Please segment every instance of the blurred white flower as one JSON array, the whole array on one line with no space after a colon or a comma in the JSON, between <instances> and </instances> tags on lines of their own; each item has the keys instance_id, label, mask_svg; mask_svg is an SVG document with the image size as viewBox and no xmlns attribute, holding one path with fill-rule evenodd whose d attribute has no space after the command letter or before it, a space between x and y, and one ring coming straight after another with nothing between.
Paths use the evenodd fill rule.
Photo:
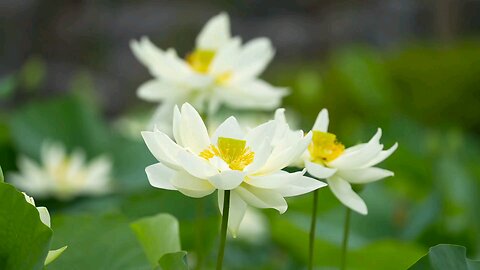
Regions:
<instances>
[{"instance_id":1,"label":"blurred white flower","mask_svg":"<svg viewBox=\"0 0 480 270\"><path fill-rule=\"evenodd\" d=\"M241 128L235 118L231 117L224 121L210 137L204 124L199 114L189 103L182 105L181 111L175 106L173 121L173 133L176 142L172 141L166 134L158 130L151 132L146 131L141 133L151 153L161 162L145 168L150 184L154 187L171 190L177 190L188 196L197 198L206 196L218 189L218 203L221 210L223 209L223 198L225 190L231 190L229 226L231 232L235 237L246 210L247 204L259 208L273 208L282 213L287 210L287 203L283 197L300 195L325 186L321 181L303 176L304 171L292 173L281 171L304 152L311 140L311 133L304 136L303 132L298 132L291 136L283 136L280 131L284 128L275 121L269 121L246 132Z\"/></svg>"},{"instance_id":2,"label":"blurred white flower","mask_svg":"<svg viewBox=\"0 0 480 270\"><path fill-rule=\"evenodd\" d=\"M26 194L26 193L22 192L24 196L26 201L32 205L35 206L39 214L39 216L41 220L46 226L51 227L50 216L50 215L47 208L45 207L36 207L34 199ZM44 263L44 265L47 265L56 259L66 250L67 246L65 246L61 248L56 250L49 250L48 254Z\"/></svg>"},{"instance_id":3,"label":"blurred white flower","mask_svg":"<svg viewBox=\"0 0 480 270\"><path fill-rule=\"evenodd\" d=\"M43 143L41 150L41 163L37 164L32 160L26 157L20 157L18 164L19 172L8 175L10 182L18 188L27 192L38 198L54 197L61 200L68 200L81 195L99 195L104 194L110 191L110 176L112 164L106 157L99 157L87 164L85 155L81 150L74 151L71 155L67 155L64 145L56 143Z\"/></svg>"},{"instance_id":4,"label":"blurred white flower","mask_svg":"<svg viewBox=\"0 0 480 270\"><path fill-rule=\"evenodd\" d=\"M380 142L381 134L380 128L369 142L361 144L345 149L344 145L337 141L336 135L327 132L329 123L328 111L324 108L319 114L312 129L313 131L312 141L304 155L305 166L309 174L321 179L325 179L333 193L344 205L361 214L366 215L368 212L366 204L363 200L352 188L351 184L364 184L383 179L386 177L393 176L393 172L383 169L374 166L386 159L397 149L398 144L396 142L389 150L383 150L383 146Z\"/></svg>"},{"instance_id":5,"label":"blurred white flower","mask_svg":"<svg viewBox=\"0 0 480 270\"><path fill-rule=\"evenodd\" d=\"M242 45L240 37L232 37L230 31L230 21L227 13L221 13L208 21L196 39L196 48L183 59L178 56L175 50L171 48L164 51L154 45L147 37L143 37L139 41L133 40L130 45L133 52L137 59L144 64L155 78L141 85L138 90L138 96L145 100L153 102L161 102L152 121L157 125L161 125L162 120L171 119L171 113L174 105L188 102L194 105L200 112L212 115L223 104L235 109L274 109L280 105L282 97L287 94L286 89L275 87L258 78L275 54L270 41L266 38L256 38Z\"/></svg>"}]
</instances>

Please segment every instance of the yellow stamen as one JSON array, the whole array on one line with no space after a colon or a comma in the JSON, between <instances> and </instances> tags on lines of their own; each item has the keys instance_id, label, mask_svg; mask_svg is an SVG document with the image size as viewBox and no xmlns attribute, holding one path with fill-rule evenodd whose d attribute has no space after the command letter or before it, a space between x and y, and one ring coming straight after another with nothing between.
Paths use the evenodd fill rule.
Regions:
<instances>
[{"instance_id":1,"label":"yellow stamen","mask_svg":"<svg viewBox=\"0 0 480 270\"><path fill-rule=\"evenodd\" d=\"M206 149L199 154L199 156L208 160L216 156L222 159L224 162L228 164L230 169L235 170L243 170L247 166L253 162L255 154L246 146L246 141L230 138L219 137L218 140L217 146L211 145Z\"/></svg>"},{"instance_id":2,"label":"yellow stamen","mask_svg":"<svg viewBox=\"0 0 480 270\"><path fill-rule=\"evenodd\" d=\"M216 77L216 80L215 80L217 84L223 85L227 84L229 80L230 80L232 76L232 72L224 72Z\"/></svg>"},{"instance_id":3,"label":"yellow stamen","mask_svg":"<svg viewBox=\"0 0 480 270\"><path fill-rule=\"evenodd\" d=\"M186 60L194 70L200 73L207 73L209 70L210 65L215 55L215 51L211 50L204 50L198 49L187 55Z\"/></svg>"},{"instance_id":4,"label":"yellow stamen","mask_svg":"<svg viewBox=\"0 0 480 270\"><path fill-rule=\"evenodd\" d=\"M312 143L309 145L308 149L312 158L314 162L321 163L329 162L335 159L343 153L345 149L344 145L337 141L336 135L326 132L317 131L313 131Z\"/></svg>"}]
</instances>

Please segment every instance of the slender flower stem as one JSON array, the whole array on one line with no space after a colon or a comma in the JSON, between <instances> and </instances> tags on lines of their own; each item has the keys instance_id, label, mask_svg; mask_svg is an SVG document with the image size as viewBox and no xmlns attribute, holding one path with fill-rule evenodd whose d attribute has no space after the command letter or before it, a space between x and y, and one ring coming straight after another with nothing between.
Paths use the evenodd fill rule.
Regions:
<instances>
[{"instance_id":1,"label":"slender flower stem","mask_svg":"<svg viewBox=\"0 0 480 270\"><path fill-rule=\"evenodd\" d=\"M314 247L315 241L316 227L318 200L318 189L313 192L313 203L311 221L310 231L309 238L309 253L308 270L312 270L313 269L314 261Z\"/></svg>"},{"instance_id":2,"label":"slender flower stem","mask_svg":"<svg viewBox=\"0 0 480 270\"><path fill-rule=\"evenodd\" d=\"M347 259L346 261L347 253L349 236L350 226L350 220L351 212L350 208L346 207L345 221L344 228L342 245L341 254L341 265L340 269L344 270L346 269L346 265Z\"/></svg>"},{"instance_id":3,"label":"slender flower stem","mask_svg":"<svg viewBox=\"0 0 480 270\"><path fill-rule=\"evenodd\" d=\"M227 230L229 212L230 198L230 190L225 190L224 193L223 213L222 217L220 241L219 251L218 253L216 270L222 270L222 267L224 255L225 246Z\"/></svg>"}]
</instances>

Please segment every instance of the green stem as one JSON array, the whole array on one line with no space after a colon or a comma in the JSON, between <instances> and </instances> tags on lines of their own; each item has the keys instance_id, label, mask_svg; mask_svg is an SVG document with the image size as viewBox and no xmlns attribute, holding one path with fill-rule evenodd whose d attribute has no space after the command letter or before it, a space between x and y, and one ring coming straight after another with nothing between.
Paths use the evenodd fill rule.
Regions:
<instances>
[{"instance_id":1,"label":"green stem","mask_svg":"<svg viewBox=\"0 0 480 270\"><path fill-rule=\"evenodd\" d=\"M346 261L347 253L349 236L350 226L350 220L351 212L350 208L346 207L345 221L344 228L342 245L341 254L341 265L340 269L344 270L346 269L346 265L347 259Z\"/></svg>"},{"instance_id":2,"label":"green stem","mask_svg":"<svg viewBox=\"0 0 480 270\"><path fill-rule=\"evenodd\" d=\"M223 262L224 254L226 240L227 230L229 212L230 198L230 190L225 190L224 195L223 211L221 227L220 243L218 255L217 260L217 264L216 269L218 270L222 270L222 266Z\"/></svg>"},{"instance_id":3,"label":"green stem","mask_svg":"<svg viewBox=\"0 0 480 270\"><path fill-rule=\"evenodd\" d=\"M308 270L312 270L313 269L314 261L314 251L315 237L316 231L315 233L316 227L318 200L318 189L313 192L313 203L311 221L310 231L309 238L309 253Z\"/></svg>"},{"instance_id":4,"label":"green stem","mask_svg":"<svg viewBox=\"0 0 480 270\"><path fill-rule=\"evenodd\" d=\"M204 198L200 198L197 203L196 206L197 224L196 243L197 257L198 255L197 262L195 269L197 270L201 270L203 266L204 258L204 254L202 246L203 241L204 227L204 211L205 205Z\"/></svg>"}]
</instances>

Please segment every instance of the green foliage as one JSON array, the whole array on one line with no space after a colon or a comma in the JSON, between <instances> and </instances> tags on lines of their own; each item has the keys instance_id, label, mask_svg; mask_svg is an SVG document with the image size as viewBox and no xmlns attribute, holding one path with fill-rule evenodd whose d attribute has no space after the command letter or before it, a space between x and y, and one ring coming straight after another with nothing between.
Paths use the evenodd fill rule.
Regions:
<instances>
[{"instance_id":1,"label":"green foliage","mask_svg":"<svg viewBox=\"0 0 480 270\"><path fill-rule=\"evenodd\" d=\"M93 269L104 270L145 270L150 269L147 259L143 253L141 248L130 229L128 222L122 215L116 214L100 215L73 214L69 215L53 215L52 224L55 234L53 241L53 246L59 246L67 244L69 250L52 263L48 265L48 270L62 270L66 269L75 270Z\"/></svg>"},{"instance_id":2,"label":"green foliage","mask_svg":"<svg viewBox=\"0 0 480 270\"><path fill-rule=\"evenodd\" d=\"M42 58L37 56L34 56L29 58L20 71L19 75L20 83L26 90L31 91L35 90L40 87L44 80L46 75L46 68L45 63Z\"/></svg>"},{"instance_id":3,"label":"green foliage","mask_svg":"<svg viewBox=\"0 0 480 270\"><path fill-rule=\"evenodd\" d=\"M159 266L164 270L188 270L188 266L186 262L186 257L187 253L184 251L181 251L177 252L164 254L159 261Z\"/></svg>"},{"instance_id":4,"label":"green foliage","mask_svg":"<svg viewBox=\"0 0 480 270\"><path fill-rule=\"evenodd\" d=\"M15 75L8 75L1 78L0 79L0 100L5 99L11 96L12 95L16 85Z\"/></svg>"},{"instance_id":5,"label":"green foliage","mask_svg":"<svg viewBox=\"0 0 480 270\"><path fill-rule=\"evenodd\" d=\"M0 183L3 183L5 181L4 178L3 172L1 166L0 167Z\"/></svg>"},{"instance_id":6,"label":"green foliage","mask_svg":"<svg viewBox=\"0 0 480 270\"><path fill-rule=\"evenodd\" d=\"M42 269L46 257L49 249L52 232L48 227L41 222L37 209L26 201L24 195L8 184L4 183L0 183L0 243L0 269L7 270L29 270Z\"/></svg>"},{"instance_id":7,"label":"green foliage","mask_svg":"<svg viewBox=\"0 0 480 270\"><path fill-rule=\"evenodd\" d=\"M159 214L152 217L143 218L131 224L131 227L137 237L143 248L152 266L156 266L162 256L168 253L177 252L181 250L180 244L179 227L178 221L172 216L168 214ZM164 261L169 262L173 258L168 258Z\"/></svg>"},{"instance_id":8,"label":"green foliage","mask_svg":"<svg viewBox=\"0 0 480 270\"><path fill-rule=\"evenodd\" d=\"M426 269L437 270L449 270L453 269L458 270L476 270L480 269L480 261L476 261L466 258L466 248L462 246L454 245L442 244L430 248L429 252L412 266L407 269L414 270L422 270Z\"/></svg>"}]
</instances>

